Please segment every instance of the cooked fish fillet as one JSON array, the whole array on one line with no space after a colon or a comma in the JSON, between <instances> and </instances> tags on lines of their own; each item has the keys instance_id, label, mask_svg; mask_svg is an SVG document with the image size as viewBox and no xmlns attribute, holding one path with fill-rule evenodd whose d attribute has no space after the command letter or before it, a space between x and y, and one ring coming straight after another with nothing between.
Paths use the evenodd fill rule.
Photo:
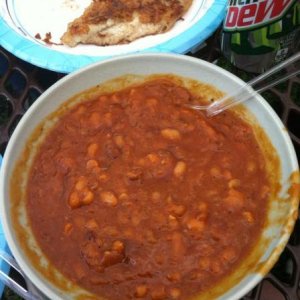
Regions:
<instances>
[{"instance_id":1,"label":"cooked fish fillet","mask_svg":"<svg viewBox=\"0 0 300 300\"><path fill-rule=\"evenodd\" d=\"M85 44L94 44L103 46L108 45L112 45L128 43L141 37L165 32L172 28L176 21L180 19L189 8L193 0L93 0L89 7L87 7L82 16L69 23L67 30L61 38L62 43L67 45L73 47L80 43Z\"/></svg>"}]
</instances>

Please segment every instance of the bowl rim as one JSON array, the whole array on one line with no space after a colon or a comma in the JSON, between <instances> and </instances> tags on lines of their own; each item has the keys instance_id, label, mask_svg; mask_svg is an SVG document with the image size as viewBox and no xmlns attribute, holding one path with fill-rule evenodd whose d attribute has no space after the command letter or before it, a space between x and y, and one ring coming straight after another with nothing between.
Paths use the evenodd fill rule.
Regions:
<instances>
[{"instance_id":1,"label":"bowl rim","mask_svg":"<svg viewBox=\"0 0 300 300\"><path fill-rule=\"evenodd\" d=\"M12 153L18 138L21 134L25 125L29 122L33 113L40 108L52 92L64 85L75 78L92 70L97 69L106 64L112 64L122 60L151 59L158 59L156 58L166 59L188 61L200 67L202 65L225 76L229 80L231 80L240 85L246 83L235 75L227 71L216 65L200 59L180 54L150 53L140 53L138 54L129 54L94 63L67 75L56 82L42 94L38 98L25 113L13 133L7 146L0 172L0 195L5 200L5 183L10 181L5 176L10 162ZM46 283L36 274L31 270L32 266L27 264L23 254L17 247L17 242L12 239L12 231L9 226L10 214L6 215L6 211L10 211L8 201L0 201L0 214L3 226L3 229L8 245L21 268L25 274L46 295L52 299L62 299L58 295L51 287L52 283L45 279ZM286 149L290 155L289 158L293 171L298 171L299 167L297 158L293 144L287 130L281 130L282 136L284 140ZM265 274L255 273L246 285L238 289L230 299L238 299L243 296L253 288L256 284L260 282ZM284 127L279 117L268 103L259 95L255 96L260 100L259 104L270 116L274 122L274 126ZM290 236L290 232L282 234L275 248L282 244L285 246ZM276 253L272 253L267 260L275 259L275 263L282 251ZM265 269L266 273L270 271L274 264L273 264L267 269ZM224 296L235 287L233 286L226 291ZM289 223L293 225L296 223L290 220ZM56 109L60 106L57 104ZM288 226L285 223L284 227ZM223 299L223 295L220 297Z\"/></svg>"}]
</instances>

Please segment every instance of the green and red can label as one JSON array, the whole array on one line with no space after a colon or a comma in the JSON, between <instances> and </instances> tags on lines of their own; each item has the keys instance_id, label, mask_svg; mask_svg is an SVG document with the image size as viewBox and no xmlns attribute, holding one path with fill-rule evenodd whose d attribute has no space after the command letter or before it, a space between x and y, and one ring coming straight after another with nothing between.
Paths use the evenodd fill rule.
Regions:
<instances>
[{"instance_id":1,"label":"green and red can label","mask_svg":"<svg viewBox=\"0 0 300 300\"><path fill-rule=\"evenodd\" d=\"M229 31L238 29L241 30L249 30L260 27L280 19L285 15L288 10L293 4L295 0L230 0L228 10L224 24L224 30Z\"/></svg>"},{"instance_id":2,"label":"green and red can label","mask_svg":"<svg viewBox=\"0 0 300 300\"><path fill-rule=\"evenodd\" d=\"M242 69L252 72L262 72L269 68L273 65L285 59L292 54L299 51L300 43L300 0L229 0L227 13L223 25L223 30L221 42L221 48L225 57L229 58L232 63Z\"/></svg>"}]
</instances>

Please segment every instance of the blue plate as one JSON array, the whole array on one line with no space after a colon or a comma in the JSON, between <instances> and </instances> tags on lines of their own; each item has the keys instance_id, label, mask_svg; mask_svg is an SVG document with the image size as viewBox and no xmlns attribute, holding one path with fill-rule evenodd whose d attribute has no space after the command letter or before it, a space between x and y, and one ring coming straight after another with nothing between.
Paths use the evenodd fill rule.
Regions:
<instances>
[{"instance_id":1,"label":"blue plate","mask_svg":"<svg viewBox=\"0 0 300 300\"><path fill-rule=\"evenodd\" d=\"M183 31L167 40L165 39L160 43L156 41L155 46L151 46L151 42L147 48L137 50L124 48L116 54L111 55L107 47L100 47L90 55L80 53L80 51L72 52L73 49L67 49L59 50L59 47L66 47L64 46L55 46L47 45L36 39L23 28L21 22L16 24L19 21L18 16L13 16L18 12L10 11L15 9L14 7L18 1L7 0L0 0L0 10L2 1L2 10L7 10L2 13L0 20L0 44L7 50L22 59L37 66L51 70L64 73L68 73L87 65L97 61L102 60L118 55L141 52L169 52L182 54L192 50L204 42L210 36L211 36L221 23L225 15L228 0L202 0L202 7L197 8L200 14L201 9L201 17L194 22ZM212 3L204 9L205 5L210 1ZM96 54L104 52L102 56ZM85 47L83 53L87 52ZM199 2L195 2L196 7Z\"/></svg>"},{"instance_id":2,"label":"blue plate","mask_svg":"<svg viewBox=\"0 0 300 300\"><path fill-rule=\"evenodd\" d=\"M9 249L6 242L2 228L2 226L0 222L0 249L5 252L8 253L10 253ZM7 263L3 261L0 262L0 267L1 271L6 272L4 273L8 274L10 268L9 267ZM4 285L0 282L0 298L2 294L4 289ZM0 154L0 168L1 166L2 160L2 156Z\"/></svg>"}]
</instances>

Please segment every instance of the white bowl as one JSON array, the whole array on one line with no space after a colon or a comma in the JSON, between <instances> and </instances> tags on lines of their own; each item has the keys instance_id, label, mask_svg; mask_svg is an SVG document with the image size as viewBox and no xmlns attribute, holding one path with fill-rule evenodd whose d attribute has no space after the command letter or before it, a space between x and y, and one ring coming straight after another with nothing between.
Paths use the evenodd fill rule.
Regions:
<instances>
[{"instance_id":1,"label":"white bowl","mask_svg":"<svg viewBox=\"0 0 300 300\"><path fill-rule=\"evenodd\" d=\"M12 219L19 216L11 214L11 208L9 184L14 167L20 156L30 135L46 116L53 112L64 102L75 94L106 81L129 73L134 74L147 75L161 73L170 73L198 80L213 85L218 89L227 93L241 86L244 82L230 73L208 62L182 55L160 54L142 54L115 58L94 64L65 77L55 84L39 97L26 113L19 123L12 136L6 150L1 171L0 192L1 204L0 208L4 231L9 247L23 271L32 282L50 299L71 299L83 291L71 284L68 291L61 289L50 282L45 274L41 273L32 263L22 248L21 243L16 237ZM259 125L264 131L277 152L280 162L280 176L279 180L280 186L278 193L273 197L267 218L267 224L254 251L246 260L233 277L227 279L220 285L207 294L205 299L218 299L226 300L239 299L255 286L270 270L284 248L292 231L298 211L298 191L296 187L299 182L299 169L294 149L286 129L270 106L261 96L257 95L254 99L245 103L245 107L254 117L255 126Z\"/></svg>"}]
</instances>

